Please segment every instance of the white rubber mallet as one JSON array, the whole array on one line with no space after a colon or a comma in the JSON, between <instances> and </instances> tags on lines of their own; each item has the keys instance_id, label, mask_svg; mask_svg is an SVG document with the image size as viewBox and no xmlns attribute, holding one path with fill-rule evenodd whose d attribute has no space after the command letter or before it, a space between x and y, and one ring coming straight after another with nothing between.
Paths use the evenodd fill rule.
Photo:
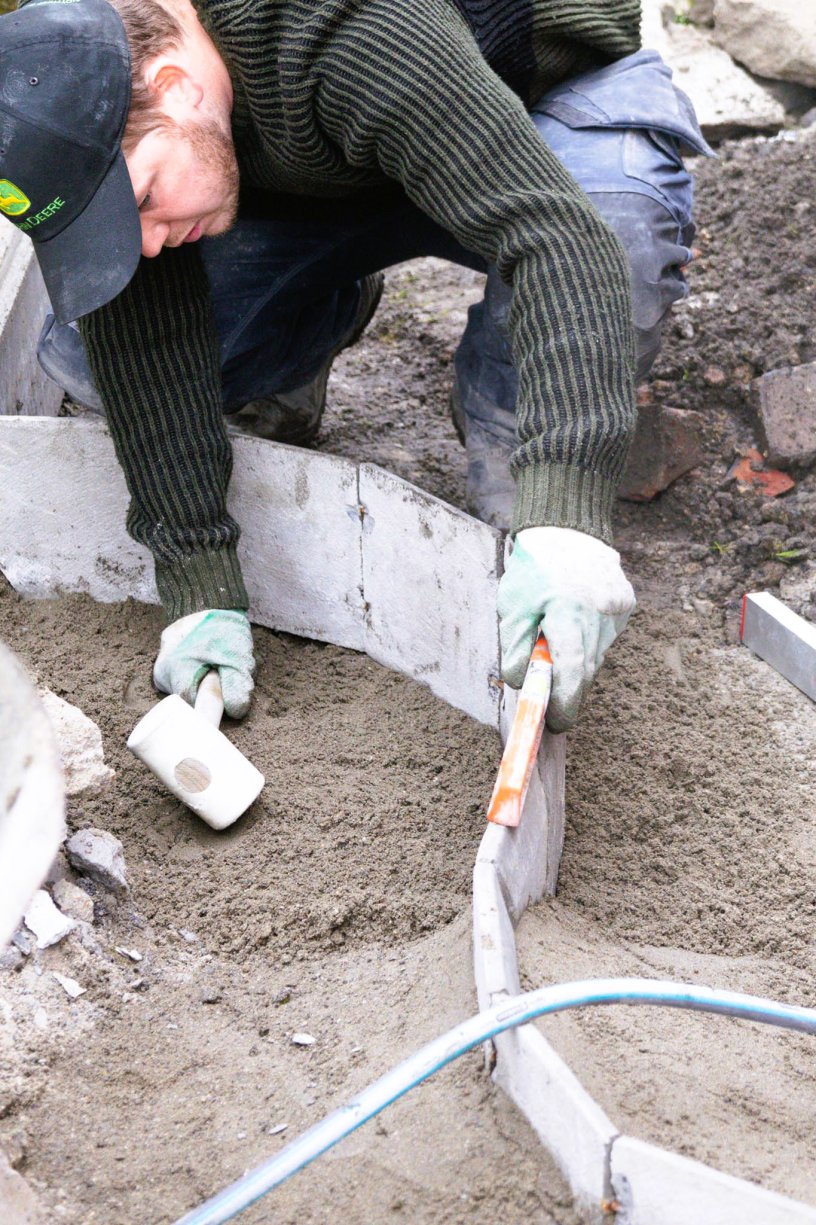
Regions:
<instances>
[{"instance_id":1,"label":"white rubber mallet","mask_svg":"<svg viewBox=\"0 0 816 1225\"><path fill-rule=\"evenodd\" d=\"M127 747L144 762L170 791L214 829L223 829L237 820L256 799L264 785L264 777L219 729L224 706L218 672L211 669L200 683L194 708L177 695L170 695L159 702L138 722L127 742Z\"/></svg>"}]
</instances>

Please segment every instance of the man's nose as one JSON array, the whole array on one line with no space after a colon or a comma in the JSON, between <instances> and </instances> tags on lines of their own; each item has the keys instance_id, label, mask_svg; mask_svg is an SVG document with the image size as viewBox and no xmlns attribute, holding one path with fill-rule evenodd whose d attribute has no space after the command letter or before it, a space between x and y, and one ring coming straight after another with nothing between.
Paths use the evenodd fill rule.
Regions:
<instances>
[{"instance_id":1,"label":"man's nose","mask_svg":"<svg viewBox=\"0 0 816 1225\"><path fill-rule=\"evenodd\" d=\"M157 221L149 221L142 219L142 255L148 258L156 257L164 245L169 235L169 224Z\"/></svg>"}]
</instances>

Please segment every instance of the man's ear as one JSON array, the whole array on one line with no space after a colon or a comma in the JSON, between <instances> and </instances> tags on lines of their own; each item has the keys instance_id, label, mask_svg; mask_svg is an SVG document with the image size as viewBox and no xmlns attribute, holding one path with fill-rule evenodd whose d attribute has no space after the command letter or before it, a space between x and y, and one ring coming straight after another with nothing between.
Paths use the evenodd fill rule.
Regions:
<instances>
[{"instance_id":1,"label":"man's ear","mask_svg":"<svg viewBox=\"0 0 816 1225\"><path fill-rule=\"evenodd\" d=\"M174 111L182 111L198 108L204 94L204 88L191 73L187 65L178 58L169 55L156 57L146 65L144 76L145 84L163 109L172 115Z\"/></svg>"}]
</instances>

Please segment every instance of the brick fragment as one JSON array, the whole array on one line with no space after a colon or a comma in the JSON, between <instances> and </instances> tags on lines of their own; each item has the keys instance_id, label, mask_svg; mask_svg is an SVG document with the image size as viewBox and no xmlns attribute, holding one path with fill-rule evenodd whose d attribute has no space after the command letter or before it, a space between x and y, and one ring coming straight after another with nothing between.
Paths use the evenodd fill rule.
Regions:
<instances>
[{"instance_id":1,"label":"brick fragment","mask_svg":"<svg viewBox=\"0 0 816 1225\"><path fill-rule=\"evenodd\" d=\"M679 477L700 464L704 458L698 437L703 418L696 412L665 406L644 406L640 408L635 435L627 464L617 495L624 500L638 502L650 500Z\"/></svg>"}]
</instances>

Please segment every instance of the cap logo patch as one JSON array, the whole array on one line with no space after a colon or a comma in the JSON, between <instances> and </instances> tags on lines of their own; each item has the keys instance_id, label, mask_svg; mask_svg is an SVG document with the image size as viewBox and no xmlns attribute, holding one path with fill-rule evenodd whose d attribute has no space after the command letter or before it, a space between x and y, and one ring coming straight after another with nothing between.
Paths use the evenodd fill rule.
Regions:
<instances>
[{"instance_id":1,"label":"cap logo patch","mask_svg":"<svg viewBox=\"0 0 816 1225\"><path fill-rule=\"evenodd\" d=\"M10 181L5 179L0 179L0 211L7 216L14 217L26 212L31 207L31 203L24 193Z\"/></svg>"}]
</instances>

